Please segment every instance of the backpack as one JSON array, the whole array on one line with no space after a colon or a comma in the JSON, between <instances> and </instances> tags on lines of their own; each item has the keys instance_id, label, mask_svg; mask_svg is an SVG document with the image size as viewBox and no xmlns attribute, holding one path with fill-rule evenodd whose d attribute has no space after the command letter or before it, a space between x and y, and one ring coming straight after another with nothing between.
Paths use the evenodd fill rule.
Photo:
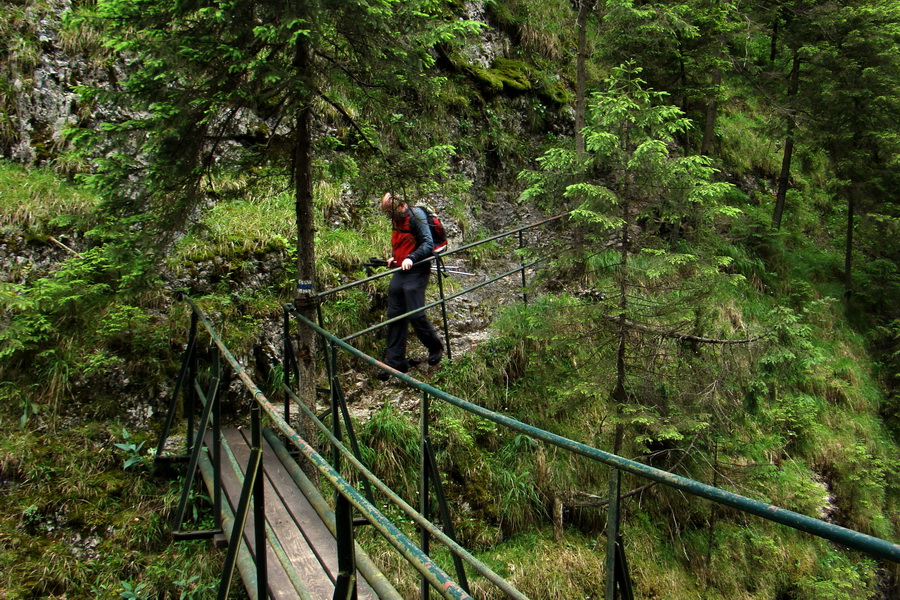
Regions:
<instances>
[{"instance_id":1,"label":"backpack","mask_svg":"<svg viewBox=\"0 0 900 600\"><path fill-rule=\"evenodd\" d=\"M439 254L447 249L448 244L443 225L438 215L432 212L428 208L420 207L426 212L427 222L431 232L434 246L433 251L434 254Z\"/></svg>"},{"instance_id":2,"label":"backpack","mask_svg":"<svg viewBox=\"0 0 900 600\"><path fill-rule=\"evenodd\" d=\"M434 247L433 252L436 256L448 248L448 243L443 224L440 219L440 217L427 206L417 206L409 208L417 208L423 211L426 215L426 220L431 233Z\"/></svg>"}]
</instances>

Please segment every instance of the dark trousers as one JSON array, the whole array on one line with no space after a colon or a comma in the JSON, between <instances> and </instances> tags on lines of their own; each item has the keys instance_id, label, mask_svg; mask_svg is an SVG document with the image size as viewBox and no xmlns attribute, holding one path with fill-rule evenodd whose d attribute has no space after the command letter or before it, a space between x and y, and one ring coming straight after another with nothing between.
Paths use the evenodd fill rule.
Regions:
<instances>
[{"instance_id":1,"label":"dark trousers","mask_svg":"<svg viewBox=\"0 0 900 600\"><path fill-rule=\"evenodd\" d=\"M402 370L407 370L406 350L408 334L408 325L412 325L417 337L430 353L438 352L444 347L435 329L422 310L406 318L388 325L387 332L386 362L389 366ZM415 267L407 271L399 271L394 274L389 285L387 315L389 319L423 307L425 303L425 292L430 274L430 263L426 263L427 268Z\"/></svg>"}]
</instances>

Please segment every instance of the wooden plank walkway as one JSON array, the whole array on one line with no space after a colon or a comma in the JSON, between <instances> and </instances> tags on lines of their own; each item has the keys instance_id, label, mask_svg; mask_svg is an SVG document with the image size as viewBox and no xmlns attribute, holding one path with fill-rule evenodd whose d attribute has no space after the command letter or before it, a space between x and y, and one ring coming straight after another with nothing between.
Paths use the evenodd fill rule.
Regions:
<instances>
[{"instance_id":1,"label":"wooden plank walkway","mask_svg":"<svg viewBox=\"0 0 900 600\"><path fill-rule=\"evenodd\" d=\"M310 598L317 599L332 599L338 570L336 541L322 519L301 491L267 439L263 436L263 471L265 475L265 514L269 532L273 534ZM222 454L222 484L224 498L232 514L236 511L251 450L249 430L230 429L222 431L222 440L234 457L224 447ZM281 562L271 540L266 545L267 574L270 597L276 600L300 598L288 570ZM357 576L357 597L361 600L379 600L377 595L358 571ZM255 528L251 511L244 532L244 545L253 558L256 554L254 532ZM249 593L255 596L254 584L244 581ZM204 474L207 487L212 495L212 479ZM207 447L212 445L210 432L206 440Z\"/></svg>"}]
</instances>

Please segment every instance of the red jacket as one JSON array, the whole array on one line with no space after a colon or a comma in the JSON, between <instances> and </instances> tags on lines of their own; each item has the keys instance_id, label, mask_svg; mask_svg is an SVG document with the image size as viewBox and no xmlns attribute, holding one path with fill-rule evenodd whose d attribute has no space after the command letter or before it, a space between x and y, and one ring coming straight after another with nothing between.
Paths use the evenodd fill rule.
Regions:
<instances>
[{"instance_id":1,"label":"red jacket","mask_svg":"<svg viewBox=\"0 0 900 600\"><path fill-rule=\"evenodd\" d=\"M430 229L427 223L427 215L423 209L416 207L408 207L399 221L395 220L393 224L392 239L392 250L395 266L399 266L405 258L410 258L415 264L431 256L434 246Z\"/></svg>"}]
</instances>

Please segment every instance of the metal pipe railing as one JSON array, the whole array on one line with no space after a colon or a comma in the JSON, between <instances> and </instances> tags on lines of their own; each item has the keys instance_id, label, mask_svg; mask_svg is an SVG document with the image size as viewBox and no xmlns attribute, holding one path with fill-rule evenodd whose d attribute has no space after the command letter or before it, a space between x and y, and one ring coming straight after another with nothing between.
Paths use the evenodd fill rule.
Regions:
<instances>
[{"instance_id":1,"label":"metal pipe railing","mask_svg":"<svg viewBox=\"0 0 900 600\"><path fill-rule=\"evenodd\" d=\"M294 311L295 317L324 337L356 357L385 371L415 388L447 402L452 405L493 422L622 471L743 511L814 535L885 560L900 562L900 545L769 504L755 500L619 456L535 427L467 401L417 380L410 376L390 367L350 345Z\"/></svg>"},{"instance_id":2,"label":"metal pipe railing","mask_svg":"<svg viewBox=\"0 0 900 600\"><path fill-rule=\"evenodd\" d=\"M337 530L334 513L313 482L307 477L273 430L265 428L263 434L269 444L286 469L288 473L333 536L337 536ZM378 568L372 559L362 551L361 547L357 544L355 548L356 552L357 567L376 594L380 600L402 600L401 596Z\"/></svg>"},{"instance_id":3,"label":"metal pipe railing","mask_svg":"<svg viewBox=\"0 0 900 600\"><path fill-rule=\"evenodd\" d=\"M353 452L341 443L311 410L304 406L297 395L292 391L283 386L283 390L290 395L297 403L301 411L311 420L313 424L325 437L330 445L339 451L348 462L368 481L417 524L441 542L455 555L466 561L470 566L505 593L508 597L517 600L528 600L526 596L517 590L450 537L441 529L435 526L424 516L404 500L379 479L355 456Z\"/></svg>"},{"instance_id":4,"label":"metal pipe railing","mask_svg":"<svg viewBox=\"0 0 900 600\"><path fill-rule=\"evenodd\" d=\"M407 318L412 315L436 306L441 305L450 300L495 282L534 265L538 262L536 260L515 269L450 295L445 298L426 304L422 307L384 321L365 329L345 337L342 341L349 341L356 338L384 327L392 323L400 321Z\"/></svg>"},{"instance_id":5,"label":"metal pipe railing","mask_svg":"<svg viewBox=\"0 0 900 600\"><path fill-rule=\"evenodd\" d=\"M344 498L369 521L372 525L443 597L449 600L471 600L470 596L375 507L334 469L311 445L300 437L257 386L227 348L198 307L190 298L184 298L198 315L198 319L210 335L213 343L251 394L259 407L267 414L276 428L310 461L313 466L335 489Z\"/></svg>"},{"instance_id":6,"label":"metal pipe railing","mask_svg":"<svg viewBox=\"0 0 900 600\"><path fill-rule=\"evenodd\" d=\"M561 214L515 229L488 237L452 250L442 252L440 256L444 257L463 252L483 244L516 234L541 226L569 215L571 210ZM353 288L358 286L390 275L400 270L400 266L380 273L324 291L318 293L317 297L321 299L338 292ZM424 263L437 260L436 255L420 261Z\"/></svg>"}]
</instances>

